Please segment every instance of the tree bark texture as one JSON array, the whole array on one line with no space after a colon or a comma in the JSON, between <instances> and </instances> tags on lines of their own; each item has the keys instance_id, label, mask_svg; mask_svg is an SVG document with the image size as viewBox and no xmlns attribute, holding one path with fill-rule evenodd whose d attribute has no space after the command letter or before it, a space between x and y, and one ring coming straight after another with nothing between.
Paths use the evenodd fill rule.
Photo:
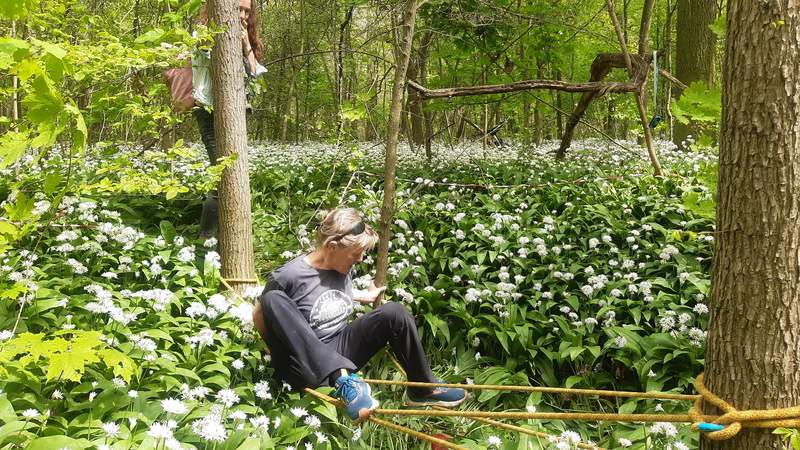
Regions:
<instances>
[{"instance_id":1,"label":"tree bark texture","mask_svg":"<svg viewBox=\"0 0 800 450\"><path fill-rule=\"evenodd\" d=\"M713 265L710 304L710 321L706 354L706 386L737 409L765 409L800 405L800 180L800 75L797 63L800 58L800 6L792 0L728 0L727 36L723 75L723 110L719 164L716 247ZM702 440L701 450L773 449L786 448L786 442L768 430L745 429L732 439L724 441ZM707 405L705 413L715 413Z\"/></svg>"},{"instance_id":2,"label":"tree bark texture","mask_svg":"<svg viewBox=\"0 0 800 450\"><path fill-rule=\"evenodd\" d=\"M221 256L221 274L223 278L245 279L255 277L252 241L251 202L248 167L247 140L245 118L244 74L241 45L242 39L238 11L239 2L235 0L211 0L210 5L210 20L226 31L217 36L212 51L212 73L214 114L214 123L217 151L220 157L236 155L236 160L223 173L219 185L220 214L219 225L219 244Z\"/></svg>"},{"instance_id":3,"label":"tree bark texture","mask_svg":"<svg viewBox=\"0 0 800 450\"><path fill-rule=\"evenodd\" d=\"M716 0L678 0L676 28L676 61L675 74L677 78L687 85L695 81L701 81L710 86L714 84L713 62L716 40L715 36L708 26L715 21L717 12ZM673 142L680 146L687 136L695 133L690 126L677 122L674 127ZM676 94L680 95L682 90L676 88Z\"/></svg>"},{"instance_id":4,"label":"tree bark texture","mask_svg":"<svg viewBox=\"0 0 800 450\"><path fill-rule=\"evenodd\" d=\"M410 115L411 125L411 134L413 143L417 145L422 145L426 143L427 137L430 133L430 113L426 114L423 108L423 102L416 91L410 91L408 97L407 108ZM408 70L408 78L415 80L423 85L427 84L428 61L430 52L429 47L433 34L430 30L422 34L417 47L412 53Z\"/></svg>"},{"instance_id":5,"label":"tree bark texture","mask_svg":"<svg viewBox=\"0 0 800 450\"><path fill-rule=\"evenodd\" d=\"M381 211L378 251L375 284L379 286L385 286L387 281L389 242L391 238L391 225L393 216L396 187L395 173L396 169L397 150L400 128L400 122L406 81L406 77L412 46L417 9L417 0L406 0L403 10L400 31L400 37L396 54L395 70L388 129L384 175L384 193ZM380 296L376 301L374 307L378 306L381 300Z\"/></svg>"}]
</instances>

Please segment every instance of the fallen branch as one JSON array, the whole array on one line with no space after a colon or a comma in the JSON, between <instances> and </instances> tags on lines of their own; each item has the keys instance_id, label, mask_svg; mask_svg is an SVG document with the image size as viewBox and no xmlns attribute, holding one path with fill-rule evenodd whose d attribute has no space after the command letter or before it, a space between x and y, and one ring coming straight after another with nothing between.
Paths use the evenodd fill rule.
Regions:
<instances>
[{"instance_id":1,"label":"fallen branch","mask_svg":"<svg viewBox=\"0 0 800 450\"><path fill-rule=\"evenodd\" d=\"M616 92L635 92L639 89L637 82L596 82L574 83L557 80L528 80L505 84L433 89L429 89L409 79L408 85L419 93L420 97L424 100L443 98L495 94L537 89L554 90L569 92L595 92L599 93Z\"/></svg>"}]
</instances>

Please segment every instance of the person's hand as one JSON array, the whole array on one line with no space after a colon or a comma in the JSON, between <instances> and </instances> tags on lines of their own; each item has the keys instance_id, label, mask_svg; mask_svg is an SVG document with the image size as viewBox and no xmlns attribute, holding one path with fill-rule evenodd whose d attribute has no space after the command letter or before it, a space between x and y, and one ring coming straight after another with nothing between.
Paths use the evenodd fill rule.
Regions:
<instances>
[{"instance_id":1,"label":"person's hand","mask_svg":"<svg viewBox=\"0 0 800 450\"><path fill-rule=\"evenodd\" d=\"M367 304L373 304L378 297L385 292L387 288L386 286L378 287L372 282L367 290L360 292L361 296L354 298L359 302Z\"/></svg>"},{"instance_id":2,"label":"person's hand","mask_svg":"<svg viewBox=\"0 0 800 450\"><path fill-rule=\"evenodd\" d=\"M251 47L247 30L247 24L246 20L241 20L240 22L242 34L242 52L246 57L251 50Z\"/></svg>"}]
</instances>

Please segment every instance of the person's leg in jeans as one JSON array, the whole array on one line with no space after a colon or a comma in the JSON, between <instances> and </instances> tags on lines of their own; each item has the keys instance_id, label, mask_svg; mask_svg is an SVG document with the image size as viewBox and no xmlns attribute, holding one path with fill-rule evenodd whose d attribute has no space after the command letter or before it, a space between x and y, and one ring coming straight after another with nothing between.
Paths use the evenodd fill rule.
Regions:
<instances>
[{"instance_id":1,"label":"person's leg in jeans","mask_svg":"<svg viewBox=\"0 0 800 450\"><path fill-rule=\"evenodd\" d=\"M352 362L320 341L294 302L281 291L268 291L261 295L260 302L254 312L254 324L269 347L272 355L272 363L279 377L290 384L295 390L301 390L306 387L315 387L325 384L335 385L336 389L334 396L341 399L350 418L357 422L365 420L380 404L371 396L370 387L363 380L351 373L356 367Z\"/></svg>"},{"instance_id":2,"label":"person's leg in jeans","mask_svg":"<svg viewBox=\"0 0 800 450\"><path fill-rule=\"evenodd\" d=\"M216 156L216 144L214 130L213 114L201 106L193 108L193 113L198 125L198 130L202 141L207 151L209 159L211 165L216 165L217 161ZM208 193L203 205L200 222L200 233L201 237L206 238L214 236L218 227L219 213L218 195L216 190Z\"/></svg>"},{"instance_id":3,"label":"person's leg in jeans","mask_svg":"<svg viewBox=\"0 0 800 450\"><path fill-rule=\"evenodd\" d=\"M306 387L315 387L329 384L328 380L332 374L339 374L341 368L351 371L356 370L356 365L341 354L331 351L328 345L320 341L294 302L282 290L265 291L260 298L260 317L254 314L257 327L270 350L273 365L279 377L290 384L295 390L301 390Z\"/></svg>"},{"instance_id":4,"label":"person's leg in jeans","mask_svg":"<svg viewBox=\"0 0 800 450\"><path fill-rule=\"evenodd\" d=\"M394 352L407 375L409 381L429 382L433 383L438 382L431 370L418 335L416 323L403 304L393 302L385 304L350 323L329 345L334 346L338 352L354 363L358 368L362 367L388 343ZM429 393L431 389L424 388L420 389L409 389L413 393L422 394Z\"/></svg>"}]
</instances>

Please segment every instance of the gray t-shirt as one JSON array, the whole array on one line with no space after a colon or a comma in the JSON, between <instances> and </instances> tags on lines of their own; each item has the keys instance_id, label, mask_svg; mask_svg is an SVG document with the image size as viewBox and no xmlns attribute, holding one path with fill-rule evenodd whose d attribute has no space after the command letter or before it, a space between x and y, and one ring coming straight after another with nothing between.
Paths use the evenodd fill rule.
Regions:
<instances>
[{"instance_id":1,"label":"gray t-shirt","mask_svg":"<svg viewBox=\"0 0 800 450\"><path fill-rule=\"evenodd\" d=\"M305 318L321 341L328 342L346 326L348 318L353 311L352 288L352 282L350 274L345 275L335 270L313 268L304 258L308 255L304 254L299 256L272 272L267 283L267 290L279 290L284 292L294 301Z\"/></svg>"}]
</instances>

